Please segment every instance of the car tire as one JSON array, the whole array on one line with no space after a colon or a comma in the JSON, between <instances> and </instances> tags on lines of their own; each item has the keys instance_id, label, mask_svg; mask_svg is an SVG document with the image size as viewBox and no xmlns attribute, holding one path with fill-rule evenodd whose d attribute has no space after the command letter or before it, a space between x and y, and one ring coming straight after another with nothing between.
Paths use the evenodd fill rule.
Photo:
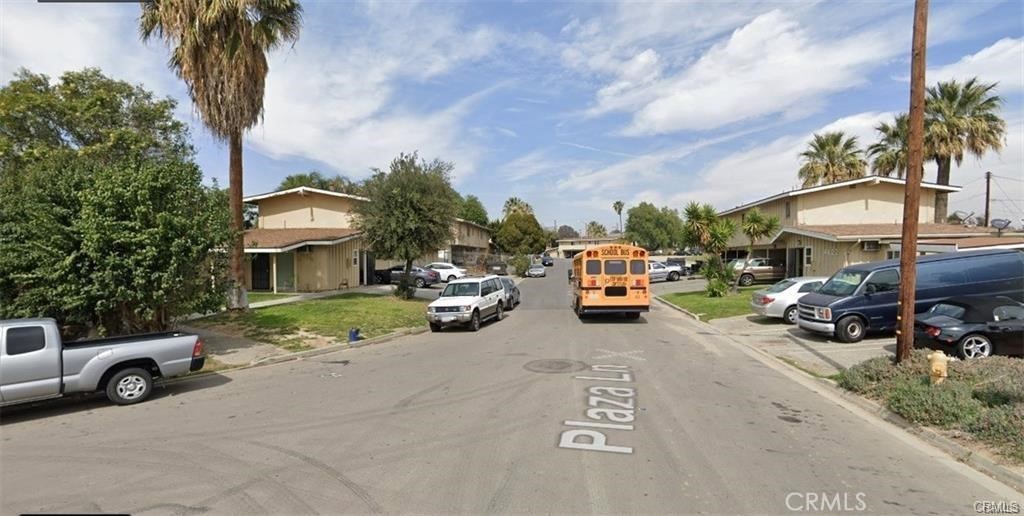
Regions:
<instances>
[{"instance_id":1,"label":"car tire","mask_svg":"<svg viewBox=\"0 0 1024 516\"><path fill-rule=\"evenodd\" d=\"M679 274L676 272L671 272L668 277L669 282L670 281L677 281L679 278Z\"/></svg>"},{"instance_id":2,"label":"car tire","mask_svg":"<svg viewBox=\"0 0 1024 516\"><path fill-rule=\"evenodd\" d=\"M750 274L744 274L740 276L739 285L744 286L751 286L754 282L754 276Z\"/></svg>"},{"instance_id":3,"label":"car tire","mask_svg":"<svg viewBox=\"0 0 1024 516\"><path fill-rule=\"evenodd\" d=\"M956 349L958 356L963 359L968 360L991 356L993 349L992 341L984 335L975 333L976 334L969 334L961 338L957 344Z\"/></svg>"},{"instance_id":4,"label":"car tire","mask_svg":"<svg viewBox=\"0 0 1024 516\"><path fill-rule=\"evenodd\" d=\"M127 405L139 403L148 398L153 389L153 382L151 374L143 368L126 368L116 373L108 380L105 390L107 398L112 402L119 405Z\"/></svg>"},{"instance_id":5,"label":"car tire","mask_svg":"<svg viewBox=\"0 0 1024 516\"><path fill-rule=\"evenodd\" d=\"M414 286L417 288L423 288L425 285L425 281L421 278L416 278L414 281Z\"/></svg>"},{"instance_id":6,"label":"car tire","mask_svg":"<svg viewBox=\"0 0 1024 516\"><path fill-rule=\"evenodd\" d=\"M497 321L501 321L504 317L504 303L498 303L497 306L495 316L495 320Z\"/></svg>"},{"instance_id":7,"label":"car tire","mask_svg":"<svg viewBox=\"0 0 1024 516\"><path fill-rule=\"evenodd\" d=\"M837 339L845 343L853 343L858 342L864 338L865 330L865 325L863 320L859 316L851 315L842 318L837 322L835 332Z\"/></svg>"},{"instance_id":8,"label":"car tire","mask_svg":"<svg viewBox=\"0 0 1024 516\"><path fill-rule=\"evenodd\" d=\"M783 315L783 319L784 323L789 324L797 324L798 312L797 306L789 306L785 311Z\"/></svg>"},{"instance_id":9,"label":"car tire","mask_svg":"<svg viewBox=\"0 0 1024 516\"><path fill-rule=\"evenodd\" d=\"M481 321L480 320L480 314L478 310L474 310L471 316L471 319L469 323L469 327L470 331L476 332L480 330Z\"/></svg>"},{"instance_id":10,"label":"car tire","mask_svg":"<svg viewBox=\"0 0 1024 516\"><path fill-rule=\"evenodd\" d=\"M434 323L429 323L429 327L431 332L440 332L442 328L441 329L441 325Z\"/></svg>"},{"instance_id":11,"label":"car tire","mask_svg":"<svg viewBox=\"0 0 1024 516\"><path fill-rule=\"evenodd\" d=\"M447 282L451 282L457 279L458 279L455 275L451 275L447 278Z\"/></svg>"}]
</instances>

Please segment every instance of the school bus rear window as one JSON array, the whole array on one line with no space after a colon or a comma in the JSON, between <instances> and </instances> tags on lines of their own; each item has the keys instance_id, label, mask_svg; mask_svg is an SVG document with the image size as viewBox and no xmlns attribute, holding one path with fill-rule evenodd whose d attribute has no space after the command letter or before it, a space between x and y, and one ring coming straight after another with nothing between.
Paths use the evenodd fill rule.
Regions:
<instances>
[{"instance_id":1,"label":"school bus rear window","mask_svg":"<svg viewBox=\"0 0 1024 516\"><path fill-rule=\"evenodd\" d=\"M631 274L637 275L641 275L647 273L645 263L643 260L630 260L630 270Z\"/></svg>"},{"instance_id":2,"label":"school bus rear window","mask_svg":"<svg viewBox=\"0 0 1024 516\"><path fill-rule=\"evenodd\" d=\"M601 274L601 260L588 260L586 263L586 274L591 275L597 275Z\"/></svg>"},{"instance_id":3,"label":"school bus rear window","mask_svg":"<svg viewBox=\"0 0 1024 516\"><path fill-rule=\"evenodd\" d=\"M606 260L604 270L606 275L621 275L626 274L626 260Z\"/></svg>"}]
</instances>

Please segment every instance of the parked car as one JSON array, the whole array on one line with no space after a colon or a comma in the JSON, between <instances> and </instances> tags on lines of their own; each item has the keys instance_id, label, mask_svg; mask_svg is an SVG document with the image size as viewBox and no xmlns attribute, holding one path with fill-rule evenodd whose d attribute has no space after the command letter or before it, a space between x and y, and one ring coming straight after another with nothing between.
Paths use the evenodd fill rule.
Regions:
<instances>
[{"instance_id":1,"label":"parked car","mask_svg":"<svg viewBox=\"0 0 1024 516\"><path fill-rule=\"evenodd\" d=\"M493 261L486 264L487 273L491 274L500 275L507 275L507 263L500 261Z\"/></svg>"},{"instance_id":2,"label":"parked car","mask_svg":"<svg viewBox=\"0 0 1024 516\"><path fill-rule=\"evenodd\" d=\"M800 298L820 287L829 278L825 277L798 277L782 280L766 289L758 290L751 295L751 307L754 313L767 317L780 318L787 324L796 324L798 310L797 303Z\"/></svg>"},{"instance_id":3,"label":"parked car","mask_svg":"<svg viewBox=\"0 0 1024 516\"><path fill-rule=\"evenodd\" d=\"M442 281L449 282L455 279L463 278L466 274L466 270L458 267L454 264L443 262L434 262L425 266L425 268L438 273Z\"/></svg>"},{"instance_id":4,"label":"parked car","mask_svg":"<svg viewBox=\"0 0 1024 516\"><path fill-rule=\"evenodd\" d=\"M543 256L541 259L541 264L545 267L549 267L554 265L554 260L552 257L548 256Z\"/></svg>"},{"instance_id":5,"label":"parked car","mask_svg":"<svg viewBox=\"0 0 1024 516\"><path fill-rule=\"evenodd\" d=\"M691 271L689 267L686 263L685 259L681 258L667 258L665 261L666 266L677 266L681 272L682 276L686 276L691 274Z\"/></svg>"},{"instance_id":6,"label":"parked car","mask_svg":"<svg viewBox=\"0 0 1024 516\"><path fill-rule=\"evenodd\" d=\"M469 277L455 280L448 283L437 299L428 305L426 315L431 331L436 332L441 331L443 327L454 325L465 325L472 331L478 331L483 320L494 319L500 321L503 317L505 301L505 291L498 276L489 275L481 277Z\"/></svg>"},{"instance_id":7,"label":"parked car","mask_svg":"<svg viewBox=\"0 0 1024 516\"><path fill-rule=\"evenodd\" d=\"M520 290L514 281L508 277L501 277L500 280L505 292L505 303L504 308L509 311L514 310L515 307L521 303L521 294Z\"/></svg>"},{"instance_id":8,"label":"parked car","mask_svg":"<svg viewBox=\"0 0 1024 516\"><path fill-rule=\"evenodd\" d=\"M666 268L667 275L666 279L669 281L676 281L686 275L685 267L677 262L667 260L663 262L659 262Z\"/></svg>"},{"instance_id":9,"label":"parked car","mask_svg":"<svg viewBox=\"0 0 1024 516\"><path fill-rule=\"evenodd\" d=\"M201 369L205 361L202 342L197 335L178 332L171 332L63 342L54 318L0 320L0 406L60 397L68 394L102 391L113 404L126 405L142 402L152 394L154 378L170 378Z\"/></svg>"},{"instance_id":10,"label":"parked car","mask_svg":"<svg viewBox=\"0 0 1024 516\"><path fill-rule=\"evenodd\" d=\"M832 276L817 292L806 295L798 304L799 315L798 324L804 330L836 336L842 342L856 342L862 340L867 331L890 331L896 328L897 303L899 283L899 260L888 260L845 267ZM1007 296L1020 302L1024 296L1024 252L1017 250L992 250L947 253L918 257L916 271L915 313L925 312L938 302L956 295L982 295Z\"/></svg>"},{"instance_id":11,"label":"parked car","mask_svg":"<svg viewBox=\"0 0 1024 516\"><path fill-rule=\"evenodd\" d=\"M1010 355L1024 355L1024 305L1007 297L981 296L954 296L934 305L926 312L915 317L915 346L955 352L962 359L984 358L993 354Z\"/></svg>"},{"instance_id":12,"label":"parked car","mask_svg":"<svg viewBox=\"0 0 1024 516\"><path fill-rule=\"evenodd\" d=\"M435 271L416 266L413 266L411 270L411 281L414 286L418 288L426 287L440 282L440 275ZM397 265L388 269L375 271L375 276L378 283L390 283L397 284L405 273L405 265Z\"/></svg>"},{"instance_id":13,"label":"parked car","mask_svg":"<svg viewBox=\"0 0 1024 516\"><path fill-rule=\"evenodd\" d=\"M760 282L777 281L785 278L786 274L786 270L785 261L772 258L752 258L748 260L741 259L730 261L734 271L739 277L739 283L742 287L751 285L755 282ZM746 260L746 267L743 266Z\"/></svg>"},{"instance_id":14,"label":"parked car","mask_svg":"<svg viewBox=\"0 0 1024 516\"><path fill-rule=\"evenodd\" d=\"M659 281L667 281L669 275L669 271L662 262L648 261L648 279L651 283Z\"/></svg>"},{"instance_id":15,"label":"parked car","mask_svg":"<svg viewBox=\"0 0 1024 516\"><path fill-rule=\"evenodd\" d=\"M546 269L544 265L534 264L529 267L525 272L525 277L546 277Z\"/></svg>"}]
</instances>

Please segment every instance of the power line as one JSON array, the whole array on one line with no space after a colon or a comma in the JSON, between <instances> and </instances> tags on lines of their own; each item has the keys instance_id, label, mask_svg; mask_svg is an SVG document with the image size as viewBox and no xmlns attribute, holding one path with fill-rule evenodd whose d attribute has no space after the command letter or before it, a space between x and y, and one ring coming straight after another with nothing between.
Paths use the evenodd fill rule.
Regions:
<instances>
[{"instance_id":1,"label":"power line","mask_svg":"<svg viewBox=\"0 0 1024 516\"><path fill-rule=\"evenodd\" d=\"M1011 205L1002 200L998 199L993 199L993 201L997 202L1004 207L1007 211L1011 212L1016 211L1017 214L1024 216L1024 211L1022 211L1014 205Z\"/></svg>"},{"instance_id":2,"label":"power line","mask_svg":"<svg viewBox=\"0 0 1024 516\"><path fill-rule=\"evenodd\" d=\"M1018 212L1023 213L1024 213L1024 210L1020 210L1022 209L1017 205L1015 201L1009 199L1010 195L1006 192L998 182L993 181L1000 190L1006 197L1009 201L1011 203L1015 206Z\"/></svg>"},{"instance_id":3,"label":"power line","mask_svg":"<svg viewBox=\"0 0 1024 516\"><path fill-rule=\"evenodd\" d=\"M996 175L991 176L993 177L1012 181L1020 182L1024 183L1024 179L1008 177L1004 176Z\"/></svg>"}]
</instances>

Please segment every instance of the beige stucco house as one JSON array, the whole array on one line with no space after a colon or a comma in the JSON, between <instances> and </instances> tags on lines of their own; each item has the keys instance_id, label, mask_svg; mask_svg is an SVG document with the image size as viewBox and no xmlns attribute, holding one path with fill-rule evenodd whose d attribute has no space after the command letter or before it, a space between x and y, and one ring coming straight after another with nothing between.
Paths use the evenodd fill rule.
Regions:
<instances>
[{"instance_id":1,"label":"beige stucco house","mask_svg":"<svg viewBox=\"0 0 1024 516\"><path fill-rule=\"evenodd\" d=\"M829 276L843 266L898 257L902 232L904 181L880 176L869 176L832 184L785 192L720 212L719 216L732 219L738 226L743 214L755 207L765 214L777 216L782 227L777 234L757 242L754 248L754 256L766 256L786 261L788 276L813 275ZM991 234L985 228L933 223L936 192L959 193L960 187L924 183L921 190L919 239L954 239ZM738 230L730 242L726 258L744 257L750 241Z\"/></svg>"},{"instance_id":2,"label":"beige stucco house","mask_svg":"<svg viewBox=\"0 0 1024 516\"><path fill-rule=\"evenodd\" d=\"M246 287L252 291L307 292L339 289L373 283L373 269L385 268L399 262L388 260L377 260L355 227L355 207L358 203L371 202L369 198L308 187L296 188L246 197L243 202L257 206L258 217L254 228L246 230L244 237L246 258ZM486 227L457 218L451 229L452 239L438 244L438 250L421 258L420 265L432 261L453 261L466 254L487 251L491 234Z\"/></svg>"},{"instance_id":3,"label":"beige stucco house","mask_svg":"<svg viewBox=\"0 0 1024 516\"><path fill-rule=\"evenodd\" d=\"M570 258L589 247L613 243L623 239L618 236L611 236L607 237L582 237L566 239L560 239L556 241L557 248L544 251L551 255L566 258Z\"/></svg>"}]
</instances>

